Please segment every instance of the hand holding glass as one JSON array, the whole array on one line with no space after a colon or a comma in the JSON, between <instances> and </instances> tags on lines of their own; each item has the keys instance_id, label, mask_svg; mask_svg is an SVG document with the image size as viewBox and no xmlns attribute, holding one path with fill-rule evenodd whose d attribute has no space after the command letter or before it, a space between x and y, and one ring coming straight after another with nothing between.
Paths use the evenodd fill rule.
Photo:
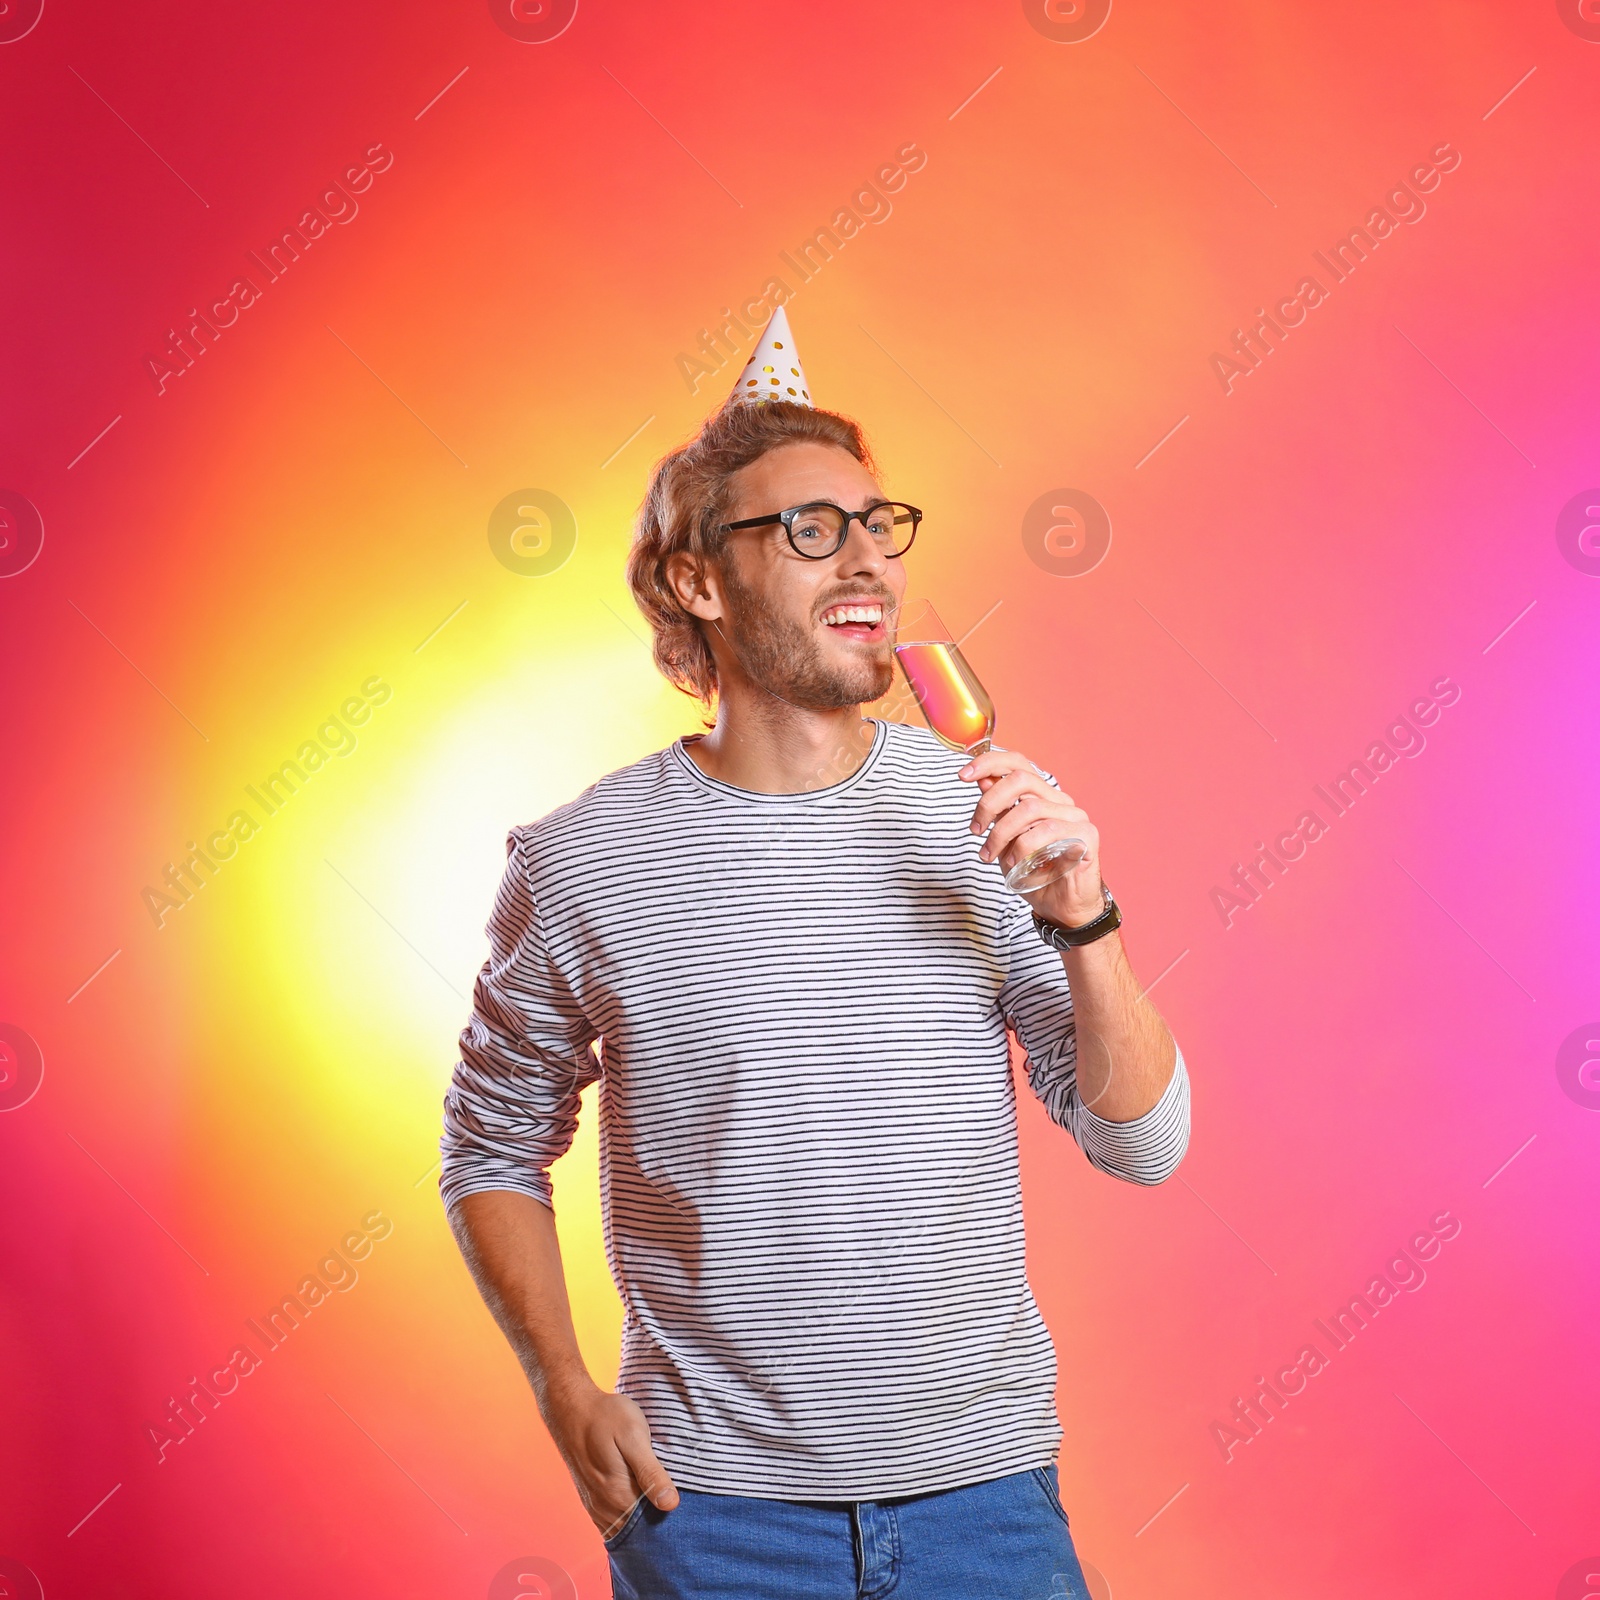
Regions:
<instances>
[{"instance_id":1,"label":"hand holding glass","mask_svg":"<svg viewBox=\"0 0 1600 1600\"><path fill-rule=\"evenodd\" d=\"M992 701L930 603L918 602L903 606L896 620L895 656L931 730L946 746L974 757L989 751L996 717ZM1004 883L1012 890L1026 896L1067 875L1084 859L1088 849L1082 839L1066 838L1050 842L1027 854L1004 873Z\"/></svg>"}]
</instances>

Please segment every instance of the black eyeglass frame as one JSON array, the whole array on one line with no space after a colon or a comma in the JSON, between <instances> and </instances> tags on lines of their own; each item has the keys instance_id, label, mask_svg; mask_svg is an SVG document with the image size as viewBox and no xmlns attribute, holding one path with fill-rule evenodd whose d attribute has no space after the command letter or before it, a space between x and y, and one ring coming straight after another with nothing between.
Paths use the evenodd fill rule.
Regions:
<instances>
[{"instance_id":1,"label":"black eyeglass frame","mask_svg":"<svg viewBox=\"0 0 1600 1600\"><path fill-rule=\"evenodd\" d=\"M838 554L848 539L852 522L860 520L866 529L866 519L886 506L893 506L910 514L911 533L904 546L888 554L887 559L897 559L905 555L913 545L924 514L922 509L903 502L896 502L885 499L853 513L832 502L819 500L792 507L778 513L722 524L719 531L726 533L782 523L791 548L804 560L824 560ZM810 553L801 549L795 541L793 522L804 512L827 509L838 514L842 521L838 542L832 550L820 553ZM896 515L895 525L904 520Z\"/></svg>"}]
</instances>

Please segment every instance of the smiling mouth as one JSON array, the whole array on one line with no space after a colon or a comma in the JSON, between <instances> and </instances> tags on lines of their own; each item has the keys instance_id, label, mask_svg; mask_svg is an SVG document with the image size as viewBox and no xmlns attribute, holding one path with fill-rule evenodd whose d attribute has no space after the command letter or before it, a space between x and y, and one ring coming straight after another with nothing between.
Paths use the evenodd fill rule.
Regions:
<instances>
[{"instance_id":1,"label":"smiling mouth","mask_svg":"<svg viewBox=\"0 0 1600 1600\"><path fill-rule=\"evenodd\" d=\"M831 631L838 635L862 641L879 641L886 637L884 625L884 604L879 601L834 604L823 612L820 621Z\"/></svg>"}]
</instances>

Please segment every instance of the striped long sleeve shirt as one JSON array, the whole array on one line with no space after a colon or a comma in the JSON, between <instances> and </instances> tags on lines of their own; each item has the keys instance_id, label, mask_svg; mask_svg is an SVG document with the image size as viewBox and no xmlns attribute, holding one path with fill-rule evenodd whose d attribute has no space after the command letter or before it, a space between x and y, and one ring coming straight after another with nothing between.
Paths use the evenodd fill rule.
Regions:
<instances>
[{"instance_id":1,"label":"striped long sleeve shirt","mask_svg":"<svg viewBox=\"0 0 1600 1600\"><path fill-rule=\"evenodd\" d=\"M1110 1123L1083 1105L1076 1090L1074 1011L1062 960L1033 934L1027 902L1006 890L968 827L975 790L955 777L963 762L923 730L881 722L863 766L835 787L792 796L745 792L704 775L679 743L608 776L537 823L514 829L488 932L490 945L445 1106L441 1191L447 1205L475 1191L515 1190L550 1205L549 1166L571 1145L581 1091L598 1078L602 1199L608 1260L625 1309L619 1388L644 1409L658 1454L680 1487L774 1498L853 1501L929 1492L1048 1464L1059 1449L1054 1350L1026 1278L1014 1087L1006 1034L1020 1039L1031 1090L1099 1170L1135 1184L1159 1184L1178 1166L1188 1141L1189 1087L1182 1055L1158 1104L1134 1122Z\"/></svg>"}]
</instances>

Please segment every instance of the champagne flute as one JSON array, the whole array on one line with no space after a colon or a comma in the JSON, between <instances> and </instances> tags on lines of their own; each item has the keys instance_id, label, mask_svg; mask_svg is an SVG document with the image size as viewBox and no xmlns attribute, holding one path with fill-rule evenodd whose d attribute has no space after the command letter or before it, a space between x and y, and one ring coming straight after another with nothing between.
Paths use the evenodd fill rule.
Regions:
<instances>
[{"instance_id":1,"label":"champagne flute","mask_svg":"<svg viewBox=\"0 0 1600 1600\"><path fill-rule=\"evenodd\" d=\"M896 620L894 652L908 684L931 730L947 746L974 758L990 749L996 720L993 702L930 603L923 601L902 607ZM1088 853L1084 840L1066 837L1044 845L1026 855L1003 874L1006 887L1022 895L1031 894L1071 872Z\"/></svg>"}]
</instances>

